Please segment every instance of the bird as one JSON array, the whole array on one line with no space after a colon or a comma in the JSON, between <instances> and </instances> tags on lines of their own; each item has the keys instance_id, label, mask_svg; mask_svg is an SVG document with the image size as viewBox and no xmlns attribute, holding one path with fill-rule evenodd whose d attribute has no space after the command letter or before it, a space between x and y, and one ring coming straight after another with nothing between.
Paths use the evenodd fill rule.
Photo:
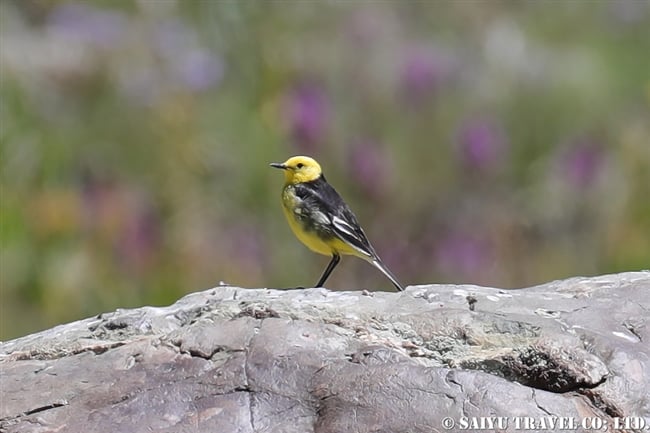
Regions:
<instances>
[{"instance_id":1,"label":"bird","mask_svg":"<svg viewBox=\"0 0 650 433\"><path fill-rule=\"evenodd\" d=\"M270 166L284 171L285 182L282 190L281 199L284 213L290 227L297 238L311 250L322 255L331 256L331 260L325 269L315 287L322 287L340 260L342 255L349 255L359 257L372 265L384 274L400 292L404 289L392 272L385 266L366 236L355 215L338 193L327 181L318 162L309 156L294 156L281 163L271 163Z\"/></svg>"}]
</instances>

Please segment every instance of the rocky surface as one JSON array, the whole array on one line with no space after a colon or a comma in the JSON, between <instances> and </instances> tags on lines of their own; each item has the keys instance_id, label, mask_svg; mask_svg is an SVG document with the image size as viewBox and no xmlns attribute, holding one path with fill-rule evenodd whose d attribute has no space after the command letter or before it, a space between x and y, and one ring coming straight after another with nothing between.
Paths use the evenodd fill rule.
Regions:
<instances>
[{"instance_id":1,"label":"rocky surface","mask_svg":"<svg viewBox=\"0 0 650 433\"><path fill-rule=\"evenodd\" d=\"M449 430L554 431L561 425L572 431L593 431L593 423L602 422L610 430L641 430L642 422L650 426L650 329L650 272L635 272L589 278L573 278L515 291L464 285L412 285L404 293L332 292L325 289L288 290L248 289L224 286L186 296L169 307L120 310L0 344L1 393L0 432L300 432L432 432Z\"/></svg>"}]
</instances>

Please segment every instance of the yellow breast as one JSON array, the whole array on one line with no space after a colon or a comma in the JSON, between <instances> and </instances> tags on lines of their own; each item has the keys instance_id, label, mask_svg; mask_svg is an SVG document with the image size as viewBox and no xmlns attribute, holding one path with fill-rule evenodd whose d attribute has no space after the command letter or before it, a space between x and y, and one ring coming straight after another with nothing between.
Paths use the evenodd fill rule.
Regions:
<instances>
[{"instance_id":1,"label":"yellow breast","mask_svg":"<svg viewBox=\"0 0 650 433\"><path fill-rule=\"evenodd\" d=\"M300 208L298 205L298 199L293 193L290 188L285 188L283 195L283 210L288 223L295 236L305 245L311 250L320 254L331 256L332 254L332 247L328 245L325 241L319 238L315 232L305 230L305 229L299 219L300 213Z\"/></svg>"},{"instance_id":2,"label":"yellow breast","mask_svg":"<svg viewBox=\"0 0 650 433\"><path fill-rule=\"evenodd\" d=\"M369 256L360 253L355 249L337 237L333 237L325 239L318 236L317 232L305 229L304 222L300 219L304 217L301 213L301 199L295 195L293 185L286 185L282 194L283 210L286 218L291 229L297 238L312 251L328 256L332 256L335 253L343 255L353 255L367 260Z\"/></svg>"}]
</instances>

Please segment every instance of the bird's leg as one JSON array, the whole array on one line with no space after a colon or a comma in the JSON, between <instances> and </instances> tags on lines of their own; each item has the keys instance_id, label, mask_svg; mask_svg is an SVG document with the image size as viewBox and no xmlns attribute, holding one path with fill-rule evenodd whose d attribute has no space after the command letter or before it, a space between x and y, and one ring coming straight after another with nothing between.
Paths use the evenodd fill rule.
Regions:
<instances>
[{"instance_id":1,"label":"bird's leg","mask_svg":"<svg viewBox=\"0 0 650 433\"><path fill-rule=\"evenodd\" d=\"M322 275L315 287L322 287L329 276L334 269L336 267L340 260L340 255L335 253L334 253L331 260Z\"/></svg>"}]
</instances>

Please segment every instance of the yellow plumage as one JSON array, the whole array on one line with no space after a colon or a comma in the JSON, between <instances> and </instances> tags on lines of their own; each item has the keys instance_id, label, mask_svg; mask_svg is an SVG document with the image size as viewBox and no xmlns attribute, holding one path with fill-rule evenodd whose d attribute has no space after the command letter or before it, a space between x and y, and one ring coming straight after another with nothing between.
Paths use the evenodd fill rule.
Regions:
<instances>
[{"instance_id":1,"label":"yellow plumage","mask_svg":"<svg viewBox=\"0 0 650 433\"><path fill-rule=\"evenodd\" d=\"M341 255L354 255L370 263L386 275L399 290L403 290L402 286L382 262L366 237L355 216L331 185L326 181L320 166L314 159L304 156L295 156L282 163L271 163L273 167L283 169L285 174L285 182L282 192L282 203L284 212L290 227L298 239L314 252L333 257L316 286L322 286L339 261Z\"/></svg>"}]
</instances>

